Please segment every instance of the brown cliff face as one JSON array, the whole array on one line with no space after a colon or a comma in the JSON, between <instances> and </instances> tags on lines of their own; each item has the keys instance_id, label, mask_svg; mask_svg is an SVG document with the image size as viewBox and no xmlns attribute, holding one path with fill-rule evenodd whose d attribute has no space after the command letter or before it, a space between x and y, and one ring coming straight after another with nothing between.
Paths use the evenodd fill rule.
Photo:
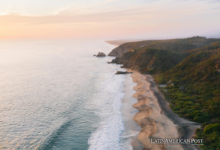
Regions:
<instances>
[{"instance_id":1,"label":"brown cliff face","mask_svg":"<svg viewBox=\"0 0 220 150\"><path fill-rule=\"evenodd\" d=\"M125 53L118 59L117 63L122 64L123 64L123 67L128 68L139 68L140 71L143 72L157 73L161 73L168 70L169 69L174 66L182 60L182 58L179 54L172 52L167 51L165 50L151 49L147 49L145 50L140 50L132 51Z\"/></svg>"},{"instance_id":2,"label":"brown cliff face","mask_svg":"<svg viewBox=\"0 0 220 150\"><path fill-rule=\"evenodd\" d=\"M125 46L125 45L122 44L122 45L113 49L108 55L109 56L121 57L123 54L123 53L127 52L130 48Z\"/></svg>"}]
</instances>

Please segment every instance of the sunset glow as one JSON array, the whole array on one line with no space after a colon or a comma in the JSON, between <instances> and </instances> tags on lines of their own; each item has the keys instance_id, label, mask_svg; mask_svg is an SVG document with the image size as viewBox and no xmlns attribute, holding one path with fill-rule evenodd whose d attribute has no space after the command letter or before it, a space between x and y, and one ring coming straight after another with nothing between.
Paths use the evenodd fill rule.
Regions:
<instances>
[{"instance_id":1,"label":"sunset glow","mask_svg":"<svg viewBox=\"0 0 220 150\"><path fill-rule=\"evenodd\" d=\"M42 0L36 1L32 1L24 0L20 1L12 0L8 1L4 0L0 2L0 39L13 38L132 38L165 38L190 36L199 35L203 36L220 35L220 1L216 0L189 0L185 1L181 0L158 0L154 1L150 0L127 1L123 0L107 0L103 1L99 0L74 1L68 0L47 0L46 2Z\"/></svg>"}]
</instances>

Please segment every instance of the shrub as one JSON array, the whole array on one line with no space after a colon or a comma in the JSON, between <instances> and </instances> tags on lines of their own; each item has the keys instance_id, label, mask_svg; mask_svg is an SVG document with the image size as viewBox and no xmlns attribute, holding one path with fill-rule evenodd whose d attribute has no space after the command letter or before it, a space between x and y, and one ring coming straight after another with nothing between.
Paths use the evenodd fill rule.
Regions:
<instances>
[{"instance_id":1,"label":"shrub","mask_svg":"<svg viewBox=\"0 0 220 150\"><path fill-rule=\"evenodd\" d=\"M204 131L205 134L207 134L211 133L215 131L219 132L220 130L220 124L218 123L214 123L216 124L210 124L205 126Z\"/></svg>"}]
</instances>

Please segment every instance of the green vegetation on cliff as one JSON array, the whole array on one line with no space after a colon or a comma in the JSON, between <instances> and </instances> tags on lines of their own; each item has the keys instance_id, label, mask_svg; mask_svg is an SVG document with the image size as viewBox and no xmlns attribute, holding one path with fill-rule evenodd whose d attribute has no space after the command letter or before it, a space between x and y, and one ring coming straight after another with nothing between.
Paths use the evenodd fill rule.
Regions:
<instances>
[{"instance_id":1,"label":"green vegetation on cliff","mask_svg":"<svg viewBox=\"0 0 220 150\"><path fill-rule=\"evenodd\" d=\"M160 49L172 51L178 53L184 52L190 50L200 48L211 44L212 43L219 41L220 41L220 39L209 38L201 37L196 36L196 37L187 38L183 39L178 39L160 40L148 40L144 41L132 42L125 43L117 47L111 51L108 55L111 56L121 57L123 54L132 50L138 49L141 50L149 48L158 49Z\"/></svg>"},{"instance_id":2,"label":"green vegetation on cliff","mask_svg":"<svg viewBox=\"0 0 220 150\"><path fill-rule=\"evenodd\" d=\"M124 67L129 68L133 67L138 66L141 72L149 72L153 74L158 73L160 73L168 70L175 65L180 62L180 61L183 57L179 54L171 51L148 48L143 50L138 50L130 51L126 53L119 59L118 63L124 64L123 65Z\"/></svg>"},{"instance_id":3,"label":"green vegetation on cliff","mask_svg":"<svg viewBox=\"0 0 220 150\"><path fill-rule=\"evenodd\" d=\"M180 116L196 122L202 123L202 127L196 130L196 138L202 138L206 143L200 147L206 150L216 150L220 148L220 39L207 39L203 37L194 37L192 38L172 40L145 41L122 44L121 49L124 45L126 47L125 52L120 55L114 62L122 64L125 68L130 68L134 67L139 69L142 73L149 73L154 75L155 81L159 84L167 84L168 86L164 88L161 88L170 104L171 109Z\"/></svg>"},{"instance_id":4,"label":"green vegetation on cliff","mask_svg":"<svg viewBox=\"0 0 220 150\"><path fill-rule=\"evenodd\" d=\"M211 49L213 45L202 48L199 50L193 51L193 53L184 59L177 65L169 70L163 73L156 76L156 80L159 84L162 83L167 83L167 81L170 81L168 85L165 89L167 90L166 94L171 104L170 105L174 112L178 114L179 116L187 118L193 121L203 123L201 129L196 130L196 137L204 139L206 145L200 146L204 149L212 150L217 150L220 146L220 107L220 49L217 42L216 45Z\"/></svg>"}]
</instances>

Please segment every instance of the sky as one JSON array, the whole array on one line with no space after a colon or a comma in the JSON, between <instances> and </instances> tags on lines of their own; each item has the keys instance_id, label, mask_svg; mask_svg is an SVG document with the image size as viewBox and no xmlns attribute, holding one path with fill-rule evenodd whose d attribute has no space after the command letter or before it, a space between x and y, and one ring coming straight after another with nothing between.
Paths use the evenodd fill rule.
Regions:
<instances>
[{"instance_id":1,"label":"sky","mask_svg":"<svg viewBox=\"0 0 220 150\"><path fill-rule=\"evenodd\" d=\"M178 38L196 36L220 37L220 0L35 0L0 0L0 39L51 38L95 38L118 39L153 39Z\"/></svg>"}]
</instances>

